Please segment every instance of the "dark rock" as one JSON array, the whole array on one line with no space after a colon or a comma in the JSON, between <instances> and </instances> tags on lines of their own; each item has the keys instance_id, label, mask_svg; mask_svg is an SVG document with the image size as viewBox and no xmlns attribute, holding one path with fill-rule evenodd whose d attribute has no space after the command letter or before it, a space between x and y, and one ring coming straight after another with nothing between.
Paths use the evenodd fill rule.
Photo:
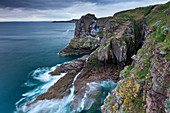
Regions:
<instances>
[{"instance_id":1,"label":"dark rock","mask_svg":"<svg viewBox=\"0 0 170 113\"><path fill-rule=\"evenodd\" d=\"M76 60L71 61L67 63L65 63L59 66L57 66L57 68L52 72L51 73L54 77L54 75L58 75L60 73L66 73L66 75L65 75L60 79L52 86L49 88L47 92L43 94L38 96L35 101L32 102L27 104L28 106L32 104L33 103L34 103L39 100L50 99L56 98L61 99L65 96L69 94L70 92L69 88L73 87L72 86L72 83L74 78L76 74L80 72L83 67L87 57L89 56L86 55L84 56L83 57ZM72 70L76 71L73 74Z\"/></svg>"},{"instance_id":2,"label":"dark rock","mask_svg":"<svg viewBox=\"0 0 170 113\"><path fill-rule=\"evenodd\" d=\"M99 44L99 40L97 36L96 25L97 21L97 17L96 19L95 15L91 14L87 14L87 15L82 16L78 22L76 24L75 33L74 37L70 42L67 47L66 47L61 51L58 53L61 55L65 55L63 56L70 55L76 55L80 54L87 53L91 52L97 48Z\"/></svg>"}]
</instances>

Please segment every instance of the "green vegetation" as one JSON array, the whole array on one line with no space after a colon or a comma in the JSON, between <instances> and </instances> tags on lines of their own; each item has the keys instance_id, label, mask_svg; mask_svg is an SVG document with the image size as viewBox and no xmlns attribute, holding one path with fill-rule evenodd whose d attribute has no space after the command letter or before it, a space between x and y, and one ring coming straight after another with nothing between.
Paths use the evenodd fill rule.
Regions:
<instances>
[{"instance_id":1,"label":"green vegetation","mask_svg":"<svg viewBox=\"0 0 170 113\"><path fill-rule=\"evenodd\" d=\"M120 15L119 18L129 19L133 19L133 17L126 14L122 15Z\"/></svg>"},{"instance_id":2,"label":"green vegetation","mask_svg":"<svg viewBox=\"0 0 170 113\"><path fill-rule=\"evenodd\" d=\"M90 58L87 62L86 64L89 66L100 66L104 64L97 59L99 58Z\"/></svg>"},{"instance_id":3,"label":"green vegetation","mask_svg":"<svg viewBox=\"0 0 170 113\"><path fill-rule=\"evenodd\" d=\"M120 20L116 23L122 24L125 22Z\"/></svg>"},{"instance_id":4,"label":"green vegetation","mask_svg":"<svg viewBox=\"0 0 170 113\"><path fill-rule=\"evenodd\" d=\"M119 95L119 100L121 100L121 102L117 103L119 101L114 101L114 104L111 106L113 111L120 112L120 104L122 104L123 111L126 113L133 112L131 113L136 112L144 113L146 112L144 106L145 104L146 106L146 94L148 90L154 90L153 85L157 84L161 87L163 87L162 81L158 81L157 83L153 82L153 77L157 77L159 73L164 72L165 62L169 61L170 59L169 51L170 45L170 24L169 7L170 1L169 3L160 5L150 6L142 8L138 8L133 10L129 10L118 13L116 13L114 18L123 19L131 19L135 22L134 27L135 36L141 36L139 35L141 27L139 24L141 22L146 23L147 27L149 27L149 30L145 31L147 32L147 37L145 37L145 39L144 44L142 48L138 50L137 54L137 58L132 65L135 63L135 65L133 66L129 66L124 70L120 72L121 76L125 77L118 83L116 91L116 97L114 97L114 99L118 99L117 95L118 97ZM118 39L113 38L110 42L116 41L120 41L121 44L125 43L120 39L122 38ZM168 99L166 99L165 104L168 108L169 110L170 103ZM157 108L155 109L159 112L164 112L161 108ZM144 84L147 85L147 90L143 88ZM166 72L165 76L170 76L169 72ZM170 90L170 84L168 84L168 90ZM108 43L104 43L105 47ZM111 97L109 97L109 101L108 104L110 101ZM118 22L120 24L121 24L121 20L120 23ZM168 82L163 81L166 83ZM164 95L166 95L165 92Z\"/></svg>"},{"instance_id":5,"label":"green vegetation","mask_svg":"<svg viewBox=\"0 0 170 113\"><path fill-rule=\"evenodd\" d=\"M170 55L167 55L166 58L167 61L170 61Z\"/></svg>"},{"instance_id":6,"label":"green vegetation","mask_svg":"<svg viewBox=\"0 0 170 113\"><path fill-rule=\"evenodd\" d=\"M105 21L111 19L113 19L113 16L108 16L110 17L106 17L98 18L98 21Z\"/></svg>"},{"instance_id":7,"label":"green vegetation","mask_svg":"<svg viewBox=\"0 0 170 113\"><path fill-rule=\"evenodd\" d=\"M72 70L71 73L76 73L76 71L74 70Z\"/></svg>"},{"instance_id":8,"label":"green vegetation","mask_svg":"<svg viewBox=\"0 0 170 113\"><path fill-rule=\"evenodd\" d=\"M104 44L104 48L105 47L110 43L105 42Z\"/></svg>"},{"instance_id":9,"label":"green vegetation","mask_svg":"<svg viewBox=\"0 0 170 113\"><path fill-rule=\"evenodd\" d=\"M152 6L147 6L149 7L142 7L131 10L128 10L116 13L115 16L119 18L133 19L138 23L143 20L143 19L148 12L152 9Z\"/></svg>"},{"instance_id":10,"label":"green vegetation","mask_svg":"<svg viewBox=\"0 0 170 113\"><path fill-rule=\"evenodd\" d=\"M133 104L132 104L132 110L129 112L136 113L138 110L140 113L145 113L145 109L144 109L144 103L142 103L143 102L143 96L142 93L139 94L138 98L135 99L134 101L132 101ZM142 92L142 91L141 91Z\"/></svg>"},{"instance_id":11,"label":"green vegetation","mask_svg":"<svg viewBox=\"0 0 170 113\"><path fill-rule=\"evenodd\" d=\"M126 77L130 76L130 71L135 67L131 66L128 66L124 74L125 78Z\"/></svg>"},{"instance_id":12,"label":"green vegetation","mask_svg":"<svg viewBox=\"0 0 170 113\"><path fill-rule=\"evenodd\" d=\"M138 37L139 33L140 33L139 28L135 23L134 25L134 29L135 37Z\"/></svg>"},{"instance_id":13,"label":"green vegetation","mask_svg":"<svg viewBox=\"0 0 170 113\"><path fill-rule=\"evenodd\" d=\"M100 36L98 37L103 37L103 33L102 32L98 32L96 33Z\"/></svg>"},{"instance_id":14,"label":"green vegetation","mask_svg":"<svg viewBox=\"0 0 170 113\"><path fill-rule=\"evenodd\" d=\"M164 22L164 25L166 23L165 27L168 27L166 26L170 25L170 23L168 21L170 20L170 16L167 15L167 13L169 9L168 10L169 6L169 3L164 4L158 5L150 12L152 13L148 14L146 18L147 18L149 25L152 25L158 21L162 20L160 21Z\"/></svg>"},{"instance_id":15,"label":"green vegetation","mask_svg":"<svg viewBox=\"0 0 170 113\"><path fill-rule=\"evenodd\" d=\"M141 52L143 53L143 49L139 49L138 52L138 53Z\"/></svg>"},{"instance_id":16,"label":"green vegetation","mask_svg":"<svg viewBox=\"0 0 170 113\"><path fill-rule=\"evenodd\" d=\"M168 50L170 47L170 41L166 42L162 42L156 45L156 48L160 48L160 50L164 51L168 51Z\"/></svg>"}]
</instances>

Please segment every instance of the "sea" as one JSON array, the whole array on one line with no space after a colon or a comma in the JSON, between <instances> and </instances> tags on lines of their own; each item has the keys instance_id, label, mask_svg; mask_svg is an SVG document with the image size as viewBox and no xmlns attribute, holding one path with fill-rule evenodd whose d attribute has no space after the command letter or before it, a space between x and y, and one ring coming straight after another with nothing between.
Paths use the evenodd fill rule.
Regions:
<instances>
[{"instance_id":1,"label":"sea","mask_svg":"<svg viewBox=\"0 0 170 113\"><path fill-rule=\"evenodd\" d=\"M45 106L46 108L47 104L42 106L41 104L37 105L38 107L34 106L34 108L26 109L23 107L25 103L34 99L39 95L46 92L48 89L50 87L62 77L66 73L56 76L51 77L48 73L54 70L56 66L66 62L68 62L74 59L81 57L83 55L61 56L58 54L70 41L74 36L75 23L63 23L41 22L0 22L0 113L18 113L22 112L31 113L37 113L41 112L43 113L41 107ZM105 95L102 95L102 104L105 97L116 85L114 82L111 87L107 81L107 83L103 82L103 83L97 86L106 87L109 89L103 91ZM51 113L62 113L55 109L51 111L45 111ZM56 108L54 103L50 110ZM65 106L61 109L69 109L65 107ZM65 113L71 111L65 110ZM89 110L86 108L85 112Z\"/></svg>"}]
</instances>

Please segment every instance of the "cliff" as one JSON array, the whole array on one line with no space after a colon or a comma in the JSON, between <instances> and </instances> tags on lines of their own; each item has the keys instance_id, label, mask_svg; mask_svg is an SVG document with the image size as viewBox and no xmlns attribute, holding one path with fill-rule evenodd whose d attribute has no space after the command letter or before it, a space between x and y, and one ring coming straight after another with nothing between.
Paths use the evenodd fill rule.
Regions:
<instances>
[{"instance_id":1,"label":"cliff","mask_svg":"<svg viewBox=\"0 0 170 113\"><path fill-rule=\"evenodd\" d=\"M58 53L61 55L65 55L63 56L70 55L74 55L86 53L90 53L91 52L97 48L99 43L99 40L97 36L96 25L96 19L98 19L94 16L96 15L91 14L87 14L87 15L82 16L76 24L75 33L74 37L70 42L63 50Z\"/></svg>"},{"instance_id":2,"label":"cliff","mask_svg":"<svg viewBox=\"0 0 170 113\"><path fill-rule=\"evenodd\" d=\"M78 22L78 19L72 19L72 20L60 21L52 21L52 23L74 23Z\"/></svg>"},{"instance_id":3,"label":"cliff","mask_svg":"<svg viewBox=\"0 0 170 113\"><path fill-rule=\"evenodd\" d=\"M62 55L75 55L79 54L90 53L90 55L58 66L54 71L50 73L53 76L62 73L68 73L56 83L45 93L39 96L31 103L27 104L27 106L41 100L57 98L58 99L62 99L73 92L74 96L69 105L72 110L78 109L82 109L80 105L85 97L90 99L95 97L95 101L92 106L93 109L102 101L95 95L99 95L99 89L93 94L85 95L90 89L89 83L95 82L98 83L105 81L112 80L118 83L117 87L109 94L105 100L104 104L101 108L102 113L112 113L116 112L119 113L130 112L134 113L139 112L155 113L160 112L168 112L169 108L169 58L169 43L170 37L169 32L170 22L169 24L170 16L170 2L165 4L143 7L116 13L115 15L103 18L97 18L92 14L83 15L76 24L75 33L74 38L70 42L59 54ZM88 109L89 107L88 102L91 101L87 99L83 109ZM75 89L71 90L74 84Z\"/></svg>"},{"instance_id":4,"label":"cliff","mask_svg":"<svg viewBox=\"0 0 170 113\"><path fill-rule=\"evenodd\" d=\"M143 18L147 25L145 39L144 43L141 49L138 50L137 54L132 56L133 61L131 65L125 67L123 71L121 71L120 75L121 79L118 83L117 87L108 95L103 106L101 107L102 113L124 113L128 112L137 113L137 112L144 113L161 113L170 112L169 99L170 94L169 89L170 78L169 77L169 68L170 64L169 60L170 42L170 35L169 31L170 23L169 24L170 16L170 2L166 4L158 5L154 6L152 10ZM134 11L127 11L118 14L120 15L127 14ZM135 12L140 9L135 9Z\"/></svg>"}]
</instances>

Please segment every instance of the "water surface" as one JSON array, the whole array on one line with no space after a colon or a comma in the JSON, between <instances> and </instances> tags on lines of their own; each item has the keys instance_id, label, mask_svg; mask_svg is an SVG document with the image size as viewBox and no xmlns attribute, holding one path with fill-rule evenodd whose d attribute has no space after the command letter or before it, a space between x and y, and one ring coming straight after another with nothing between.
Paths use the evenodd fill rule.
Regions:
<instances>
[{"instance_id":1,"label":"water surface","mask_svg":"<svg viewBox=\"0 0 170 113\"><path fill-rule=\"evenodd\" d=\"M34 88L33 87L29 87L24 84L29 80L32 79L32 72L38 68L41 70L47 70L51 67L61 63L69 61L76 58L81 56L68 56L66 57L58 55L58 52L64 48L69 42L72 37L73 39L75 24L73 23L60 23L40 22L5 22L0 24L0 113L12 113L15 109L15 103L21 98L24 93Z\"/></svg>"}]
</instances>

